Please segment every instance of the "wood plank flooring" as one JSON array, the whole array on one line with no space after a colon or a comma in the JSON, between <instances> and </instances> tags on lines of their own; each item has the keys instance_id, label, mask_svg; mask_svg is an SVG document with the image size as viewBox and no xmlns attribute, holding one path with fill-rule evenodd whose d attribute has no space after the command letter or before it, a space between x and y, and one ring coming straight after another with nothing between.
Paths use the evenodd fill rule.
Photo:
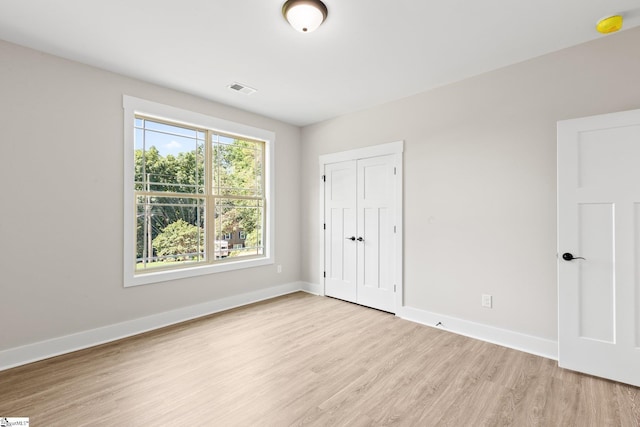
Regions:
<instances>
[{"instance_id":1,"label":"wood plank flooring","mask_svg":"<svg viewBox=\"0 0 640 427\"><path fill-rule=\"evenodd\" d=\"M291 425L338 426L640 426L640 389L560 369L556 362L399 319L391 315L333 299L297 293L66 355L0 372L0 416L30 417L31 426L287 426Z\"/></svg>"}]
</instances>

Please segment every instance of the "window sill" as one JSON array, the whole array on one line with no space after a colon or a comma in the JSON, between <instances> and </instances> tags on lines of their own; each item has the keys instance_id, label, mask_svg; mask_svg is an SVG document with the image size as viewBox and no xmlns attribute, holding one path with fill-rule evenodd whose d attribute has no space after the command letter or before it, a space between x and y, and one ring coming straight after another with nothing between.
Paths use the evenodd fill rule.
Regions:
<instances>
[{"instance_id":1,"label":"window sill","mask_svg":"<svg viewBox=\"0 0 640 427\"><path fill-rule=\"evenodd\" d=\"M218 273L268 265L275 263L270 257L256 259L240 260L226 263L201 265L172 270L165 270L141 273L137 274L132 274L125 278L124 287L130 287L156 283Z\"/></svg>"}]
</instances>

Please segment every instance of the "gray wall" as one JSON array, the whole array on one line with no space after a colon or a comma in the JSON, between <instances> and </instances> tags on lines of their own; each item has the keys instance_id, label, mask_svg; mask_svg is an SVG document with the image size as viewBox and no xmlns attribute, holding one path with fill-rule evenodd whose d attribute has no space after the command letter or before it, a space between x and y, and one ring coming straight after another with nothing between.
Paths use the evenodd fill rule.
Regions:
<instances>
[{"instance_id":1,"label":"gray wall","mask_svg":"<svg viewBox=\"0 0 640 427\"><path fill-rule=\"evenodd\" d=\"M300 277L300 186L299 182L300 128L118 75L0 41L0 141L1 153L0 181L3 190L0 217L0 350L6 349L246 292L297 281ZM123 94L135 96L276 132L275 152L276 208L276 263L282 264L283 272L277 275L275 265L131 288L123 288Z\"/></svg>"},{"instance_id":2,"label":"gray wall","mask_svg":"<svg viewBox=\"0 0 640 427\"><path fill-rule=\"evenodd\" d=\"M552 340L557 338L556 252L556 122L563 119L640 108L640 27L414 96L303 128L302 168L304 172L302 194L303 280L319 284L318 155L399 140L405 140L404 248L405 304L411 307ZM483 309L480 303L483 292L494 296L494 309Z\"/></svg>"}]
</instances>

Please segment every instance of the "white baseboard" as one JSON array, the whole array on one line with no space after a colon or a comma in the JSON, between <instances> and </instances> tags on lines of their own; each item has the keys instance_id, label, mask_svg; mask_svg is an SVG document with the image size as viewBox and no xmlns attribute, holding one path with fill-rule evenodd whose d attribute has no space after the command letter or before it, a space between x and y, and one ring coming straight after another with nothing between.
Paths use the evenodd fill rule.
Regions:
<instances>
[{"instance_id":1,"label":"white baseboard","mask_svg":"<svg viewBox=\"0 0 640 427\"><path fill-rule=\"evenodd\" d=\"M438 328L465 336L525 352L554 360L558 359L558 341L550 340L513 331L435 313L415 308L404 306L399 309L396 315L401 318L428 326L436 327L437 322L443 322ZM302 290L312 294L324 296L324 290L322 285L302 281Z\"/></svg>"},{"instance_id":2,"label":"white baseboard","mask_svg":"<svg viewBox=\"0 0 640 427\"><path fill-rule=\"evenodd\" d=\"M525 352L551 359L557 360L558 354L558 345L557 341L550 340L469 321L405 306L398 311L397 316L406 320L445 330L469 337ZM436 326L440 321L442 325Z\"/></svg>"},{"instance_id":3,"label":"white baseboard","mask_svg":"<svg viewBox=\"0 0 640 427\"><path fill-rule=\"evenodd\" d=\"M102 327L6 350L0 351L0 371L33 362L117 340L145 332L207 315L275 297L303 290L310 292L306 283L300 282L294 282L247 293L228 297L128 321Z\"/></svg>"},{"instance_id":4,"label":"white baseboard","mask_svg":"<svg viewBox=\"0 0 640 427\"><path fill-rule=\"evenodd\" d=\"M106 343L163 327L226 310L298 291L302 291L317 295L324 295L322 285L305 282L294 282L225 298L102 327L6 350L0 351L0 371L67 353ZM544 357L557 360L557 342L511 331L405 306L398 311L397 316L410 321L434 327L438 322L442 322L441 329Z\"/></svg>"},{"instance_id":5,"label":"white baseboard","mask_svg":"<svg viewBox=\"0 0 640 427\"><path fill-rule=\"evenodd\" d=\"M323 296L324 296L324 290L322 285L306 282L301 282L302 284L302 290L305 292L316 295Z\"/></svg>"}]
</instances>

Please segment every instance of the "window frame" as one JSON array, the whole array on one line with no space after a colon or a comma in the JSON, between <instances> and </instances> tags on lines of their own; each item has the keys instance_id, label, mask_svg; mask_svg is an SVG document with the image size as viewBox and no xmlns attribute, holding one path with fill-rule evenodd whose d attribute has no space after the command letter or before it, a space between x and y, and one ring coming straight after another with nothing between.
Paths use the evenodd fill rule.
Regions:
<instances>
[{"instance_id":1,"label":"window frame","mask_svg":"<svg viewBox=\"0 0 640 427\"><path fill-rule=\"evenodd\" d=\"M274 264L274 244L273 240L274 214L274 153L275 133L270 131L155 102L126 95L123 95L124 123L124 272L124 287L136 286L210 274ZM247 139L264 141L264 191L265 205L264 210L266 218L263 236L265 243L262 256L220 262L177 267L176 269L165 269L154 271L136 272L135 265L136 243L135 239L136 217L134 182L135 115L141 115L149 118L181 125L204 128L227 135L232 135Z\"/></svg>"}]
</instances>

